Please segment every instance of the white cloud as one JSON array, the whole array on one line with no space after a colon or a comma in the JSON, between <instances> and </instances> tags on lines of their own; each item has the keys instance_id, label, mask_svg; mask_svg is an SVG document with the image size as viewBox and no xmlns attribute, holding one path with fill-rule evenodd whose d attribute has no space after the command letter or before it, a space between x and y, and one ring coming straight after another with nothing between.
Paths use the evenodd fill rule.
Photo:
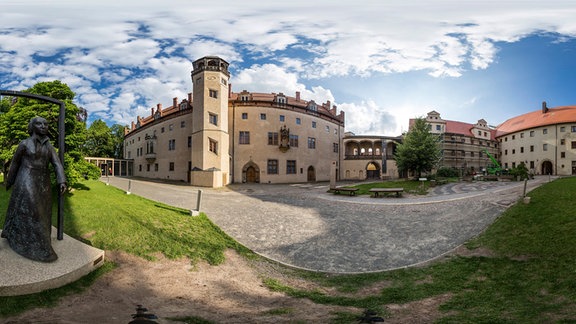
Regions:
<instances>
[{"instance_id":1,"label":"white cloud","mask_svg":"<svg viewBox=\"0 0 576 324\"><path fill-rule=\"evenodd\" d=\"M435 77L458 77L470 70L485 70L495 61L498 51L497 42L515 42L531 34L541 32L556 32L568 36L576 36L575 5L561 1L532 2L512 1L494 1L455 3L451 1L418 1L402 0L380 1L362 0L346 3L323 0L313 2L298 0L283 3L273 2L224 0L213 6L203 6L183 0L167 0L155 2L104 0L92 3L68 0L56 0L48 2L23 0L3 2L0 26L0 88L29 87L42 80L59 79L69 84L78 95L79 104L103 118L124 123L158 103L170 106L172 96L184 97L191 88L189 77L192 61L206 55L218 55L229 61L236 74L231 79L235 91L285 92L289 96L300 90L302 97L320 102L336 101L332 91L321 86L322 79L355 76L366 78L379 74L403 73L421 71ZM375 114L371 122L348 111L348 126L372 132L390 132L392 115L399 119L397 110L390 114L383 105L371 100L370 94L358 94L364 98L355 103L344 104L348 110ZM264 61L260 64L247 63L256 59ZM373 120L384 124L377 127Z\"/></svg>"}]
</instances>

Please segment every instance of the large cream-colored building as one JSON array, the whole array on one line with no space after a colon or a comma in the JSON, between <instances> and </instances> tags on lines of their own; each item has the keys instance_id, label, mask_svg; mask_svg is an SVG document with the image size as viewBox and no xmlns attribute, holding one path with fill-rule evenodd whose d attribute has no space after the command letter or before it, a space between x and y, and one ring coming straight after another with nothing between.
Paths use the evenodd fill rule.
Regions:
<instances>
[{"instance_id":1,"label":"large cream-colored building","mask_svg":"<svg viewBox=\"0 0 576 324\"><path fill-rule=\"evenodd\" d=\"M549 174L565 176L570 175L576 175L576 106L568 106L549 108L544 101L542 109L508 119L497 127L496 137L500 143L501 160L504 167L515 167L523 162L529 170L536 174Z\"/></svg>"},{"instance_id":2,"label":"large cream-colored building","mask_svg":"<svg viewBox=\"0 0 576 324\"><path fill-rule=\"evenodd\" d=\"M159 104L145 117L139 117L125 133L124 158L133 160L133 175L149 178L178 180L201 186L218 187L234 182L280 183L330 180L331 172L339 173L340 150L344 129L344 113L338 111L329 101L321 104L301 98L298 91L294 97L279 93L266 94L243 91L239 93L232 92L229 83L228 63L219 57L205 57L193 62L192 74L193 92L184 99L173 98L172 106L164 108Z\"/></svg>"}]
</instances>

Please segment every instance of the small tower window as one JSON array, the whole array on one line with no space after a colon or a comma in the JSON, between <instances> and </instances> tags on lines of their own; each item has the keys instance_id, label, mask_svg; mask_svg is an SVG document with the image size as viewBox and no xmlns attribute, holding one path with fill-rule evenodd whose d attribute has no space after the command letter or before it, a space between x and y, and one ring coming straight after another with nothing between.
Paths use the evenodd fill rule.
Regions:
<instances>
[{"instance_id":1,"label":"small tower window","mask_svg":"<svg viewBox=\"0 0 576 324\"><path fill-rule=\"evenodd\" d=\"M218 91L216 90L210 89L209 92L209 96L213 98L218 98Z\"/></svg>"}]
</instances>

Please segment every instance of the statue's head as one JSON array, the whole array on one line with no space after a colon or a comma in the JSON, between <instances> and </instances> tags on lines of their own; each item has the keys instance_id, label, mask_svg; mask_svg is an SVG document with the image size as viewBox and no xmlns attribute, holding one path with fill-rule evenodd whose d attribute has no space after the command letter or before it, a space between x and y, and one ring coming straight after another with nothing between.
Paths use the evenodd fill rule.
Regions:
<instances>
[{"instance_id":1,"label":"statue's head","mask_svg":"<svg viewBox=\"0 0 576 324\"><path fill-rule=\"evenodd\" d=\"M28 125L28 133L31 135L36 132L37 132L44 135L48 133L47 132L48 124L46 119L42 117L36 116L31 119Z\"/></svg>"}]
</instances>

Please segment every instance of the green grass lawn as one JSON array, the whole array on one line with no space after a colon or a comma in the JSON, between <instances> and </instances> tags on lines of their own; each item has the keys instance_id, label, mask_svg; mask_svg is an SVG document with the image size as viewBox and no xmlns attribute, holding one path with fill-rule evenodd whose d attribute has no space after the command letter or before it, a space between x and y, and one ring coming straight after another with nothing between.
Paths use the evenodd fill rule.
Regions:
<instances>
[{"instance_id":1,"label":"green grass lawn","mask_svg":"<svg viewBox=\"0 0 576 324\"><path fill-rule=\"evenodd\" d=\"M481 235L467 243L468 248L492 251L484 256L450 256L429 265L386 272L357 275L336 275L286 270L289 275L312 281L326 289L303 290L288 286L282 280L284 276L264 278L264 282L269 288L299 298L307 298L317 303L358 307L362 309L374 309L382 316L386 316L386 304L398 304L444 296L439 308L443 316L438 323L576 323L576 217L576 178L563 178L544 185L530 192L531 204L517 204L507 211ZM172 258L187 256L193 260L205 260L213 264L223 262L223 250L231 247L249 255L246 250L219 230L203 215L196 217L187 216L188 211L167 206L144 199L94 181L85 183L85 190L75 190L66 200L66 234L85 238L93 245L102 249L126 251L152 260L158 252ZM27 308L53 305L61 295L77 292L94 281L98 274L93 274L75 284L46 293L19 297L0 297L0 315L13 314ZM333 323L353 323L361 313L338 313ZM6 210L7 193L0 189L0 209ZM360 295L354 293L366 287L381 287ZM189 318L195 318L192 309Z\"/></svg>"},{"instance_id":2,"label":"green grass lawn","mask_svg":"<svg viewBox=\"0 0 576 324\"><path fill-rule=\"evenodd\" d=\"M355 185L352 187L358 188L357 195L370 195L369 189L373 188L403 188L405 193L406 192L417 194L426 194L431 182L427 181L422 182L417 180L398 180L394 181L382 181Z\"/></svg>"}]
</instances>

